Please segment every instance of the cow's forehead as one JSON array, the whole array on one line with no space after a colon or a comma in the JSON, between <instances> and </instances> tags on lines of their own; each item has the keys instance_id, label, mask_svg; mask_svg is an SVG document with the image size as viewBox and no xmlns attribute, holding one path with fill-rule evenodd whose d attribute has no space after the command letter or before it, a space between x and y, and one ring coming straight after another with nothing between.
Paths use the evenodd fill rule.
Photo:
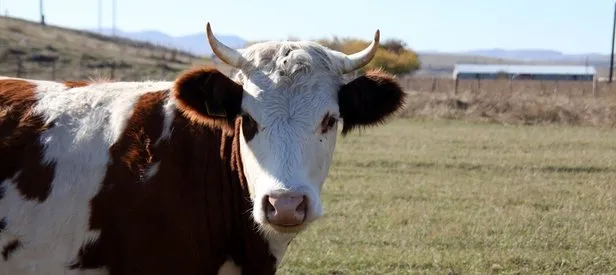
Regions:
<instances>
[{"instance_id":1,"label":"cow's forehead","mask_svg":"<svg viewBox=\"0 0 616 275\"><path fill-rule=\"evenodd\" d=\"M328 49L316 43L309 41L268 41L252 45L239 51L252 66L246 66L236 73L234 79L239 83L243 85L247 96L244 100L243 106L250 108L246 105L280 104L302 104L308 108L305 104L318 108L331 101L335 101L335 92L342 82L342 76Z\"/></svg>"},{"instance_id":2,"label":"cow's forehead","mask_svg":"<svg viewBox=\"0 0 616 275\"><path fill-rule=\"evenodd\" d=\"M255 116L257 120L266 121L265 117L291 117L301 115L308 119L315 119L326 111L335 112L337 108L336 101L336 93L342 82L342 77L327 49L320 45L309 41L276 41L259 43L240 51L245 59L253 65L250 69L244 69L238 72L235 79L244 86L245 94L242 105L243 109Z\"/></svg>"},{"instance_id":3,"label":"cow's forehead","mask_svg":"<svg viewBox=\"0 0 616 275\"><path fill-rule=\"evenodd\" d=\"M268 41L254 44L246 48L239 50L246 60L258 69L265 71L272 71L279 70L281 66L292 67L295 65L302 65L307 66L318 72L336 73L338 65L334 61L328 49L317 43L310 41ZM282 64L281 59L285 59L292 64Z\"/></svg>"}]
</instances>

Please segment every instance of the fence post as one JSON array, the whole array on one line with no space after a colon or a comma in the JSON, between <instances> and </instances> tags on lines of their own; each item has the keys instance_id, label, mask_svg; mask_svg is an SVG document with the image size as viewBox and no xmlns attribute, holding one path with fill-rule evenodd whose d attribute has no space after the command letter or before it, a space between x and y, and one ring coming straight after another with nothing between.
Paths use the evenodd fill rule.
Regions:
<instances>
[{"instance_id":1,"label":"fence post","mask_svg":"<svg viewBox=\"0 0 616 275\"><path fill-rule=\"evenodd\" d=\"M479 77L477 77L477 93L479 94L481 91L481 81Z\"/></svg>"},{"instance_id":2,"label":"fence post","mask_svg":"<svg viewBox=\"0 0 616 275\"><path fill-rule=\"evenodd\" d=\"M165 68L164 63L161 63L160 67L159 65L161 76L160 74L160 78L161 80L165 79L166 67Z\"/></svg>"},{"instance_id":3,"label":"fence post","mask_svg":"<svg viewBox=\"0 0 616 275\"><path fill-rule=\"evenodd\" d=\"M55 80L56 78L56 69L57 63L56 61L58 60L53 60L52 63L52 80Z\"/></svg>"},{"instance_id":4,"label":"fence post","mask_svg":"<svg viewBox=\"0 0 616 275\"><path fill-rule=\"evenodd\" d=\"M559 81L557 80L555 80L555 86L554 93L559 94Z\"/></svg>"},{"instance_id":5,"label":"fence post","mask_svg":"<svg viewBox=\"0 0 616 275\"><path fill-rule=\"evenodd\" d=\"M453 89L454 95L457 95L458 91L459 80L456 76L454 79L454 91Z\"/></svg>"},{"instance_id":6,"label":"fence post","mask_svg":"<svg viewBox=\"0 0 616 275\"><path fill-rule=\"evenodd\" d=\"M431 93L434 93L436 89L436 77L432 77Z\"/></svg>"},{"instance_id":7,"label":"fence post","mask_svg":"<svg viewBox=\"0 0 616 275\"><path fill-rule=\"evenodd\" d=\"M115 79L115 75L116 63L114 60L112 63L111 61L110 68L110 76L112 80Z\"/></svg>"},{"instance_id":8,"label":"fence post","mask_svg":"<svg viewBox=\"0 0 616 275\"><path fill-rule=\"evenodd\" d=\"M17 67L16 76L19 78L23 77L23 67L22 60L20 56L16 56L17 58Z\"/></svg>"}]
</instances>

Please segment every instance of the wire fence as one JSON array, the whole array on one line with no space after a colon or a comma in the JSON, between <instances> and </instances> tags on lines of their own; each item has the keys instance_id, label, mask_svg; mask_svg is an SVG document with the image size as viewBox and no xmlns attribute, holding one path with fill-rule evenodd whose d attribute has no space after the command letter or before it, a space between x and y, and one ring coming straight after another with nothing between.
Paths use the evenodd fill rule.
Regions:
<instances>
[{"instance_id":1,"label":"wire fence","mask_svg":"<svg viewBox=\"0 0 616 275\"><path fill-rule=\"evenodd\" d=\"M190 63L167 62L163 60L156 62L149 62L137 63L128 61L121 59L115 59L103 60L95 58L87 54L83 54L77 58L64 58L55 56L43 55L24 55L19 52L13 52L10 50L0 57L0 75L15 77L51 80L80 80L101 77L121 81L132 81L148 79L154 79L169 80L175 78L179 72L189 67Z\"/></svg>"},{"instance_id":2,"label":"wire fence","mask_svg":"<svg viewBox=\"0 0 616 275\"><path fill-rule=\"evenodd\" d=\"M0 58L0 75L27 78L55 80L85 80L93 78L102 78L120 81L133 81L157 79L162 80L173 80L185 69L192 65L187 62L180 66L175 62L171 62L174 57L162 58L155 62L141 64L128 62L121 59L113 59L109 60L97 58L84 53L77 58L67 58L45 55L26 55L18 50L8 50ZM417 76L398 77L398 81L405 90L418 92L437 93L476 93L491 92L508 93L522 91L544 95L549 94L558 94L576 96L598 96L616 93L616 87L605 82L585 81L516 80L503 79L493 80L455 80L448 78ZM218 67L222 64L213 64Z\"/></svg>"},{"instance_id":3,"label":"wire fence","mask_svg":"<svg viewBox=\"0 0 616 275\"><path fill-rule=\"evenodd\" d=\"M507 79L487 80L483 79L467 80L455 80L450 78L422 77L408 76L397 79L401 85L406 90L418 92L437 93L449 93L453 94L468 93L479 93L488 92L509 93L523 91L542 95L553 94L557 94L575 96L600 96L608 94L614 94L616 91L616 87L606 82L586 81L559 81L537 80L511 80Z\"/></svg>"}]
</instances>

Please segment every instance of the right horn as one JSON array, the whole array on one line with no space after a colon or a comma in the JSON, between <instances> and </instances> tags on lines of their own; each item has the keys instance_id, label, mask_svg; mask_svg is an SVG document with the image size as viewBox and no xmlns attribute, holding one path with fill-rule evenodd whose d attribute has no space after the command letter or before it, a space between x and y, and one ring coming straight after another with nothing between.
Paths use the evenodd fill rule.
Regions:
<instances>
[{"instance_id":1,"label":"right horn","mask_svg":"<svg viewBox=\"0 0 616 275\"><path fill-rule=\"evenodd\" d=\"M375 34L374 39L368 47L361 51L353 54L347 55L342 54L342 63L343 61L342 72L345 73L349 73L359 69L368 64L373 58L375 56L378 49L380 36L380 30L377 29Z\"/></svg>"},{"instance_id":2,"label":"right horn","mask_svg":"<svg viewBox=\"0 0 616 275\"><path fill-rule=\"evenodd\" d=\"M210 46L217 57L224 62L231 66L235 68L241 68L241 64L242 58L241 54L236 50L227 46L218 40L214 35L211 29L210 23L208 22L206 27L207 37Z\"/></svg>"}]
</instances>

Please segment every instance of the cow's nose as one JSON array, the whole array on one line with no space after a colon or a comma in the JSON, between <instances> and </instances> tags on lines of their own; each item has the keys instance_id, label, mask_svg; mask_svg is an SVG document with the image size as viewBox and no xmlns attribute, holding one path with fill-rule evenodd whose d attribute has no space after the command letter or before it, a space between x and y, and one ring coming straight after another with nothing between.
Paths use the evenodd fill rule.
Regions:
<instances>
[{"instance_id":1,"label":"cow's nose","mask_svg":"<svg viewBox=\"0 0 616 275\"><path fill-rule=\"evenodd\" d=\"M279 226L297 226L302 224L306 216L307 208L307 200L304 194L296 193L288 193L274 194L265 197L265 207L266 217L269 223Z\"/></svg>"}]
</instances>

